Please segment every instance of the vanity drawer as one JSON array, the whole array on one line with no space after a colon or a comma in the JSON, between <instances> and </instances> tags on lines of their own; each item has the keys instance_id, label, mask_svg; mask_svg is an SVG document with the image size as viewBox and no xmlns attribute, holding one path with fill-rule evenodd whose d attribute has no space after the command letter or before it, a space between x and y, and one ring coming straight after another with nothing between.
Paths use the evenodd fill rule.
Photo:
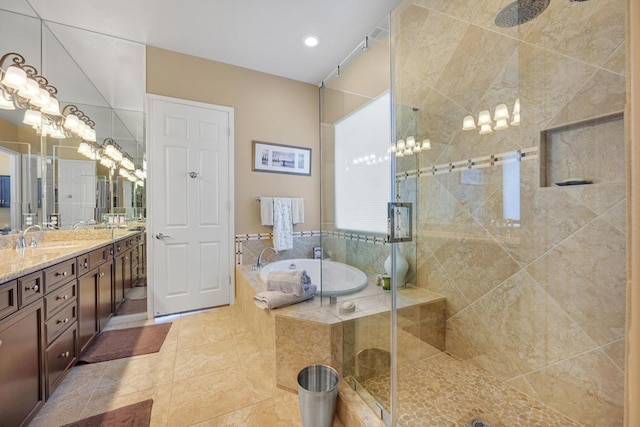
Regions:
<instances>
[{"instance_id":1,"label":"vanity drawer","mask_svg":"<svg viewBox=\"0 0 640 427\"><path fill-rule=\"evenodd\" d=\"M128 243L126 239L125 240L121 240L114 243L115 251L115 255L117 255L126 251L128 247L127 243Z\"/></svg>"},{"instance_id":2,"label":"vanity drawer","mask_svg":"<svg viewBox=\"0 0 640 427\"><path fill-rule=\"evenodd\" d=\"M66 283L71 279L76 277L76 262L75 258L50 267L49 267L44 270L44 275L45 293L48 293L56 289Z\"/></svg>"},{"instance_id":3,"label":"vanity drawer","mask_svg":"<svg viewBox=\"0 0 640 427\"><path fill-rule=\"evenodd\" d=\"M45 322L46 343L49 344L54 341L56 337L60 335L63 331L77 320L77 304L74 303L69 305L58 313Z\"/></svg>"},{"instance_id":4,"label":"vanity drawer","mask_svg":"<svg viewBox=\"0 0 640 427\"><path fill-rule=\"evenodd\" d=\"M77 356L77 322L70 327L57 339L49 347L45 352L45 366L46 392L47 400L62 378L65 371L75 363Z\"/></svg>"},{"instance_id":5,"label":"vanity drawer","mask_svg":"<svg viewBox=\"0 0 640 427\"><path fill-rule=\"evenodd\" d=\"M55 313L68 303L76 300L77 292L77 285L75 279L65 286L58 290L45 296L45 319L49 319Z\"/></svg>"},{"instance_id":6,"label":"vanity drawer","mask_svg":"<svg viewBox=\"0 0 640 427\"><path fill-rule=\"evenodd\" d=\"M17 280L14 280L0 285L0 319L1 319L17 311L18 309L18 295Z\"/></svg>"},{"instance_id":7,"label":"vanity drawer","mask_svg":"<svg viewBox=\"0 0 640 427\"><path fill-rule=\"evenodd\" d=\"M92 269L103 264L110 259L111 255L110 256L110 251L108 247L104 247L93 251L89 254L89 262L91 269Z\"/></svg>"},{"instance_id":8,"label":"vanity drawer","mask_svg":"<svg viewBox=\"0 0 640 427\"><path fill-rule=\"evenodd\" d=\"M20 308L37 300L43 295L43 276L41 270L18 279L18 290L19 306Z\"/></svg>"}]
</instances>

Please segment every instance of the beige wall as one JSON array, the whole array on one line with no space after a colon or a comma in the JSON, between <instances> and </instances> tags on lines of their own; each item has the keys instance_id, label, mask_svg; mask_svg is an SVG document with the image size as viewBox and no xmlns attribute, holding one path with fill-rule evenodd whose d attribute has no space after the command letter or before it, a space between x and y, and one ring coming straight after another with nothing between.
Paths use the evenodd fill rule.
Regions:
<instances>
[{"instance_id":1,"label":"beige wall","mask_svg":"<svg viewBox=\"0 0 640 427\"><path fill-rule=\"evenodd\" d=\"M4 119L0 118L0 141L18 141L18 127L12 123Z\"/></svg>"},{"instance_id":2,"label":"beige wall","mask_svg":"<svg viewBox=\"0 0 640 427\"><path fill-rule=\"evenodd\" d=\"M316 86L238 67L148 46L147 51L147 93L233 107L235 114L235 233L269 233L272 228L260 226L258 196L305 197L305 223L294 227L294 231L318 230L320 226L320 172L318 90ZM308 177L256 172L251 171L252 140L312 148L312 176Z\"/></svg>"},{"instance_id":3,"label":"beige wall","mask_svg":"<svg viewBox=\"0 0 640 427\"><path fill-rule=\"evenodd\" d=\"M630 141L629 159L630 171L629 180L630 192L628 215L629 231L628 235L629 249L627 256L629 267L627 329L627 340L626 363L627 370L626 387L626 409L625 426L630 427L640 425L640 271L640 216L640 29L637 24L640 20L640 2L636 0L628 0L627 26L629 41L627 48L630 57L627 62L628 82L628 102L627 107Z\"/></svg>"}]
</instances>

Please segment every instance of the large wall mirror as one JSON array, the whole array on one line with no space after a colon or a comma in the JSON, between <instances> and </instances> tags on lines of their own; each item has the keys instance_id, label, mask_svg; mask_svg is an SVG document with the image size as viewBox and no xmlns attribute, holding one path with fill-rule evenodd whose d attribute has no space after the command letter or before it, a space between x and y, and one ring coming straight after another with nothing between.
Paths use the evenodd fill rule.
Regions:
<instances>
[{"instance_id":1,"label":"large wall mirror","mask_svg":"<svg viewBox=\"0 0 640 427\"><path fill-rule=\"evenodd\" d=\"M57 90L60 114L40 114L37 119L26 117L26 111L34 110L0 100L0 233L6 234L23 230L32 224L65 229L89 226L113 226L122 222L143 221L146 216L145 182L146 168L144 133L145 45L128 41L46 20L24 0L11 0L0 6L0 56L17 53ZM65 126L65 116L74 115L96 132L83 135ZM16 55L8 55L1 65L0 82L4 78ZM108 145L124 154L120 160L104 155ZM1 93L6 101L11 96Z\"/></svg>"}]
</instances>

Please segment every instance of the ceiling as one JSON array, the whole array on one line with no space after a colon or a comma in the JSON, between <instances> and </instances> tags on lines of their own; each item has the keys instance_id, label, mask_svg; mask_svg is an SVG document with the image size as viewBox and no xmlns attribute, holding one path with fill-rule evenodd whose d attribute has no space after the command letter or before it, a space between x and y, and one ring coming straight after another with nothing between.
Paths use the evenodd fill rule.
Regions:
<instances>
[{"instance_id":1,"label":"ceiling","mask_svg":"<svg viewBox=\"0 0 640 427\"><path fill-rule=\"evenodd\" d=\"M320 83L349 53L401 0L192 0L3 0L3 8L39 16L44 20L201 57L314 84ZM319 37L320 43L316 48L307 48L302 42L304 35L313 34Z\"/></svg>"},{"instance_id":2,"label":"ceiling","mask_svg":"<svg viewBox=\"0 0 640 427\"><path fill-rule=\"evenodd\" d=\"M150 45L317 85L330 74L366 36L377 27L386 28L385 17L402 0L108 0L2 0L0 7L0 53L18 52L56 87L62 104L75 104L95 121L98 138L112 137L130 153L144 152L145 45ZM310 34L318 36L321 42L314 49L304 46L303 37ZM22 113L4 111L2 116L20 126Z\"/></svg>"}]
</instances>

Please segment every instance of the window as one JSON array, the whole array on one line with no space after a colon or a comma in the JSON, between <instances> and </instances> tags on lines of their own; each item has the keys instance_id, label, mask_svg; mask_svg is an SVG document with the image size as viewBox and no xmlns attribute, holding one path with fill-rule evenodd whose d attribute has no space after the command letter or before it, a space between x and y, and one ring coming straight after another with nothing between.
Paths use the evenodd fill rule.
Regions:
<instances>
[{"instance_id":1,"label":"window","mask_svg":"<svg viewBox=\"0 0 640 427\"><path fill-rule=\"evenodd\" d=\"M391 131L391 115L390 96L388 92L366 104L336 123L334 127L335 167L335 212L336 228L368 233L387 234L387 205L391 197L390 137Z\"/></svg>"}]
</instances>

